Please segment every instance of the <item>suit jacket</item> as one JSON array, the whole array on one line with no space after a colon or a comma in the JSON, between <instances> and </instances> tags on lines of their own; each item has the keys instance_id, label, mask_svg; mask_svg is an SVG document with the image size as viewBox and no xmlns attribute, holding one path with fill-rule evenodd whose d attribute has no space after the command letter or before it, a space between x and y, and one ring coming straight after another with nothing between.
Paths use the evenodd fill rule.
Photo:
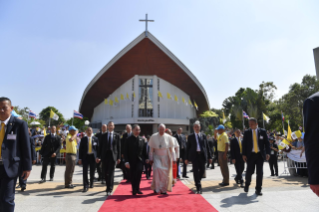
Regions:
<instances>
[{"instance_id":1,"label":"suit jacket","mask_svg":"<svg viewBox=\"0 0 319 212\"><path fill-rule=\"evenodd\" d=\"M266 154L270 154L270 145L266 131L266 130L259 128L257 130L257 138L258 146L264 160L266 159ZM253 140L252 131L253 130L249 129L244 132L244 137L242 143L242 155L245 155L249 161L252 152L253 146Z\"/></svg>"},{"instance_id":2,"label":"suit jacket","mask_svg":"<svg viewBox=\"0 0 319 212\"><path fill-rule=\"evenodd\" d=\"M146 147L147 143L145 143L144 139L140 136L136 137L133 135L131 136L129 136L126 140L124 152L124 156L125 162L129 162L131 166L132 165L135 165L137 161L146 161L144 160L149 158L148 157L146 150Z\"/></svg>"},{"instance_id":3,"label":"suit jacket","mask_svg":"<svg viewBox=\"0 0 319 212\"><path fill-rule=\"evenodd\" d=\"M1 153L2 155L2 159L6 173L9 178L15 178L23 172L21 171L29 171L32 169L31 152L30 143L30 139L28 131L27 123L24 121L11 116L8 122L7 127L5 134L4 140L3 140ZM8 139L8 134L16 135L16 139Z\"/></svg>"},{"instance_id":4,"label":"suit jacket","mask_svg":"<svg viewBox=\"0 0 319 212\"><path fill-rule=\"evenodd\" d=\"M180 158L184 159L185 157L185 156L187 149L187 145L185 136L182 133L179 137L178 134L175 134L174 136L176 139L179 145L179 149L180 153L179 151Z\"/></svg>"},{"instance_id":5,"label":"suit jacket","mask_svg":"<svg viewBox=\"0 0 319 212\"><path fill-rule=\"evenodd\" d=\"M195 135L193 132L192 134L188 136L187 149L186 160L188 160L193 161L197 156L197 144L196 140ZM201 149L204 154L206 162L207 162L208 159L212 159L212 154L208 145L207 139L205 134L201 133L199 133L199 138L198 138L200 146Z\"/></svg>"},{"instance_id":6,"label":"suit jacket","mask_svg":"<svg viewBox=\"0 0 319 212\"><path fill-rule=\"evenodd\" d=\"M54 153L58 154L61 148L61 137L56 134L53 138L52 134L50 134L46 136L42 145L40 155L41 153L42 157L52 157L50 156Z\"/></svg>"},{"instance_id":7,"label":"suit jacket","mask_svg":"<svg viewBox=\"0 0 319 212\"><path fill-rule=\"evenodd\" d=\"M32 161L36 160L36 156L35 145L34 139L30 137L30 141L31 155L31 159Z\"/></svg>"},{"instance_id":8,"label":"suit jacket","mask_svg":"<svg viewBox=\"0 0 319 212\"><path fill-rule=\"evenodd\" d=\"M240 152L240 147L238 141L236 137L233 137L230 142L231 158L231 159L235 159L236 161L240 160L244 160L242 158L242 154ZM243 149L243 146L242 147Z\"/></svg>"},{"instance_id":9,"label":"suit jacket","mask_svg":"<svg viewBox=\"0 0 319 212\"><path fill-rule=\"evenodd\" d=\"M99 146L97 154L97 157L101 159L102 161L102 162L106 159L106 155L109 147L108 144L108 138L109 132L106 133L105 133L101 136L101 140L99 143L100 146ZM121 146L120 137L118 133L113 132L113 137L112 150L110 150L112 153L112 157L114 161L121 159Z\"/></svg>"},{"instance_id":10,"label":"suit jacket","mask_svg":"<svg viewBox=\"0 0 319 212\"><path fill-rule=\"evenodd\" d=\"M303 107L305 133L304 140L306 158L308 169L308 180L309 184L319 184L319 171L318 167L319 161L319 140L318 142L319 134L319 91L305 100Z\"/></svg>"},{"instance_id":11,"label":"suit jacket","mask_svg":"<svg viewBox=\"0 0 319 212\"><path fill-rule=\"evenodd\" d=\"M79 159L81 160L85 160L89 149L89 140L87 136L81 139L79 150ZM93 153L95 158L97 157L97 153L99 145L99 141L97 137L93 136L92 137L92 141L91 139L92 145L92 153Z\"/></svg>"},{"instance_id":12,"label":"suit jacket","mask_svg":"<svg viewBox=\"0 0 319 212\"><path fill-rule=\"evenodd\" d=\"M124 155L125 149L125 143L128 137L131 137L127 135L129 134L128 133L124 133L121 140L121 154ZM131 134L132 136L132 131Z\"/></svg>"}]
</instances>

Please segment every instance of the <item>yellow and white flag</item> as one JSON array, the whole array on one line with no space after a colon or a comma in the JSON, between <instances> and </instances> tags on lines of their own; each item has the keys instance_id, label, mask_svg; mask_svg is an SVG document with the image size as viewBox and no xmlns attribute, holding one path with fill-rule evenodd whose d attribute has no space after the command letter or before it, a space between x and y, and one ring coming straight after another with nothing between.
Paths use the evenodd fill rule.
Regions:
<instances>
[{"instance_id":1,"label":"yellow and white flag","mask_svg":"<svg viewBox=\"0 0 319 212\"><path fill-rule=\"evenodd\" d=\"M158 93L158 97L163 98L162 94L159 90Z\"/></svg>"},{"instance_id":2,"label":"yellow and white flag","mask_svg":"<svg viewBox=\"0 0 319 212\"><path fill-rule=\"evenodd\" d=\"M126 92L126 98L129 99L130 99L129 96L128 92L127 94Z\"/></svg>"},{"instance_id":3,"label":"yellow and white flag","mask_svg":"<svg viewBox=\"0 0 319 212\"><path fill-rule=\"evenodd\" d=\"M52 111L52 110L51 108L50 114L50 118L51 118L56 121L59 119L59 116Z\"/></svg>"},{"instance_id":4,"label":"yellow and white flag","mask_svg":"<svg viewBox=\"0 0 319 212\"><path fill-rule=\"evenodd\" d=\"M112 99L110 99L109 102L109 103L112 107L114 103Z\"/></svg>"},{"instance_id":5,"label":"yellow and white flag","mask_svg":"<svg viewBox=\"0 0 319 212\"><path fill-rule=\"evenodd\" d=\"M119 101L117 97L115 97L114 101L117 103L119 103Z\"/></svg>"},{"instance_id":6,"label":"yellow and white flag","mask_svg":"<svg viewBox=\"0 0 319 212\"><path fill-rule=\"evenodd\" d=\"M196 109L197 110L198 110L198 106L194 100L194 105Z\"/></svg>"},{"instance_id":7,"label":"yellow and white flag","mask_svg":"<svg viewBox=\"0 0 319 212\"><path fill-rule=\"evenodd\" d=\"M123 100L124 100L124 95L122 94L120 94L120 99Z\"/></svg>"},{"instance_id":8,"label":"yellow and white flag","mask_svg":"<svg viewBox=\"0 0 319 212\"><path fill-rule=\"evenodd\" d=\"M108 103L108 99L105 99L104 102L105 105L109 104Z\"/></svg>"},{"instance_id":9,"label":"yellow and white flag","mask_svg":"<svg viewBox=\"0 0 319 212\"><path fill-rule=\"evenodd\" d=\"M223 124L225 124L227 120L223 111Z\"/></svg>"},{"instance_id":10,"label":"yellow and white flag","mask_svg":"<svg viewBox=\"0 0 319 212\"><path fill-rule=\"evenodd\" d=\"M167 98L170 99L171 99L171 94L169 93L167 93Z\"/></svg>"},{"instance_id":11,"label":"yellow and white flag","mask_svg":"<svg viewBox=\"0 0 319 212\"><path fill-rule=\"evenodd\" d=\"M193 105L190 99L189 98L188 102L191 107L193 107Z\"/></svg>"},{"instance_id":12,"label":"yellow and white flag","mask_svg":"<svg viewBox=\"0 0 319 212\"><path fill-rule=\"evenodd\" d=\"M174 96L174 100L177 102L178 102L178 98L175 94Z\"/></svg>"},{"instance_id":13,"label":"yellow and white flag","mask_svg":"<svg viewBox=\"0 0 319 212\"><path fill-rule=\"evenodd\" d=\"M263 118L268 124L270 120L270 118L268 116L263 113Z\"/></svg>"},{"instance_id":14,"label":"yellow and white flag","mask_svg":"<svg viewBox=\"0 0 319 212\"><path fill-rule=\"evenodd\" d=\"M182 96L182 101L185 105L186 103L184 96L183 98Z\"/></svg>"}]
</instances>

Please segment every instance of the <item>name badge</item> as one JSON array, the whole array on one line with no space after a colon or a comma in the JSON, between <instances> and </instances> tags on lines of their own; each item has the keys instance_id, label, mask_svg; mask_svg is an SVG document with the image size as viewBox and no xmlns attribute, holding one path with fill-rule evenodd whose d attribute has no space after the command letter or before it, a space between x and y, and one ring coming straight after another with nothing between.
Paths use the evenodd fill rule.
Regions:
<instances>
[{"instance_id":1,"label":"name badge","mask_svg":"<svg viewBox=\"0 0 319 212\"><path fill-rule=\"evenodd\" d=\"M7 136L7 140L16 140L16 134L8 134Z\"/></svg>"},{"instance_id":2,"label":"name badge","mask_svg":"<svg viewBox=\"0 0 319 212\"><path fill-rule=\"evenodd\" d=\"M274 153L274 150L271 150L271 155L275 154Z\"/></svg>"},{"instance_id":3,"label":"name badge","mask_svg":"<svg viewBox=\"0 0 319 212\"><path fill-rule=\"evenodd\" d=\"M263 136L260 136L260 139L263 139Z\"/></svg>"},{"instance_id":4,"label":"name badge","mask_svg":"<svg viewBox=\"0 0 319 212\"><path fill-rule=\"evenodd\" d=\"M96 146L98 144L95 142L94 141L93 146Z\"/></svg>"}]
</instances>

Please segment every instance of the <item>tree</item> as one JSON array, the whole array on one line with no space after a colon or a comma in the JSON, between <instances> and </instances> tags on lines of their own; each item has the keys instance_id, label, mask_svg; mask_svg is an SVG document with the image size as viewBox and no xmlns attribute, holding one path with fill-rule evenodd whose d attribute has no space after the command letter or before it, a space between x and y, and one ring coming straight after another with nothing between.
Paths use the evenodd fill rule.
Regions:
<instances>
[{"instance_id":1,"label":"tree","mask_svg":"<svg viewBox=\"0 0 319 212\"><path fill-rule=\"evenodd\" d=\"M49 126L49 120L50 122L51 127L53 125L59 125L60 123L64 123L65 121L64 117L63 116L56 108L52 106L49 106L47 107L41 111L39 115L41 120L45 121L45 125L48 126ZM60 117L59 118L57 121L56 121L52 119L50 121L50 114L51 110Z\"/></svg>"},{"instance_id":2,"label":"tree","mask_svg":"<svg viewBox=\"0 0 319 212\"><path fill-rule=\"evenodd\" d=\"M67 120L66 123L71 126L73 121L73 126L74 126L78 129L82 131L85 131L86 130L85 121L89 119L86 117L82 118L84 119L72 118Z\"/></svg>"}]
</instances>

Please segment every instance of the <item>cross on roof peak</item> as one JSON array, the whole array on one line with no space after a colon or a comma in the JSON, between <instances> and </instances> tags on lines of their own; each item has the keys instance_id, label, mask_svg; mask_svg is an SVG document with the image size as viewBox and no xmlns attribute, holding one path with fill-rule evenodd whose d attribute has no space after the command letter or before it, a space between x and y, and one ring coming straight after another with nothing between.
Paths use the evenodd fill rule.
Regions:
<instances>
[{"instance_id":1,"label":"cross on roof peak","mask_svg":"<svg viewBox=\"0 0 319 212\"><path fill-rule=\"evenodd\" d=\"M145 31L145 35L147 38L148 26L148 22L154 22L154 20L149 20L148 18L148 14L146 14L146 18L144 20L142 19L138 21L146 22L145 23L145 27L146 27Z\"/></svg>"}]
</instances>

